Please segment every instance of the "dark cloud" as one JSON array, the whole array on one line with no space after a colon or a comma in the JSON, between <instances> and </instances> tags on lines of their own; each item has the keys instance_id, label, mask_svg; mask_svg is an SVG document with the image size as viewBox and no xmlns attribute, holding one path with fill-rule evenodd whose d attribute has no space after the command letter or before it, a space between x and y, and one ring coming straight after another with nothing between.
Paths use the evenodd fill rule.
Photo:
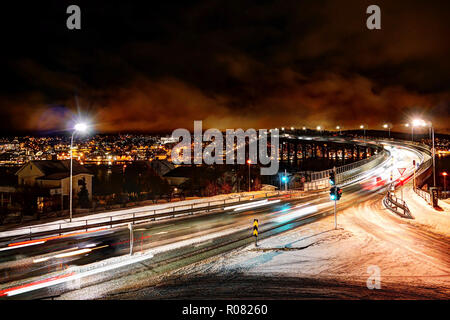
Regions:
<instances>
[{"instance_id":1,"label":"dark cloud","mask_svg":"<svg viewBox=\"0 0 450 320\"><path fill-rule=\"evenodd\" d=\"M83 19L81 32L72 32L65 29L65 9L68 2L50 1L47 8L31 3L25 13L16 4L3 10L9 14L0 26L7 46L2 51L2 85L0 89L0 113L3 130L40 130L63 129L70 115L55 111L54 105L64 105L74 110L74 93L82 97L82 105L95 117L99 131L125 131L130 130L157 131L192 126L192 120L203 119L206 126L223 128L250 127L269 127L310 124L334 127L337 123L351 129L363 122L375 128L385 121L401 124L414 114L430 117L441 131L448 131L450 94L449 25L447 17L450 7L448 1L377 1L382 9L382 30L368 31L365 26L367 1L227 1L211 0L178 3L173 2L137 4L112 1L80 2Z\"/></svg>"}]
</instances>

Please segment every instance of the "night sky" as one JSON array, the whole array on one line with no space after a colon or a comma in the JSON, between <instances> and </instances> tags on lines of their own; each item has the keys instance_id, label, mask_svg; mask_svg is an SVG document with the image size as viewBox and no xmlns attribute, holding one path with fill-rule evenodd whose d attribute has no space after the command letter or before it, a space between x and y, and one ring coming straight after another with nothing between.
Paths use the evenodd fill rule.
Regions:
<instances>
[{"instance_id":1,"label":"night sky","mask_svg":"<svg viewBox=\"0 0 450 320\"><path fill-rule=\"evenodd\" d=\"M80 109L96 124L98 132L137 131L152 132L192 127L194 120L204 120L204 127L229 128L270 128L284 126L323 126L329 130L340 124L345 129L357 128L362 123L379 130L384 122L393 122L395 132L413 116L422 116L432 121L439 133L450 133L450 19L450 1L397 0L385 1L327 0L291 1L165 1L62 1L2 2L0 25L2 44L1 50L0 125L2 132L58 132L66 128L76 112L75 95L79 97ZM380 5L382 14L382 30L371 31L366 28L366 7L371 4ZM66 7L74 3L81 7L82 30L66 29Z\"/></svg>"}]
</instances>

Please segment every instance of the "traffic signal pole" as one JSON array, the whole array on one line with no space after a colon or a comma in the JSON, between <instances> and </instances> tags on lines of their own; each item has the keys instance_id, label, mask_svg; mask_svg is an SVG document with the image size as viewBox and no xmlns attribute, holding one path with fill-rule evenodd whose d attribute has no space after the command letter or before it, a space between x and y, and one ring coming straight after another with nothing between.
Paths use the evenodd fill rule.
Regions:
<instances>
[{"instance_id":1,"label":"traffic signal pole","mask_svg":"<svg viewBox=\"0 0 450 320\"><path fill-rule=\"evenodd\" d=\"M337 228L337 185L334 190L335 190L335 194L334 207L335 226L335 231ZM333 167L334 176L336 177L336 167Z\"/></svg>"},{"instance_id":2,"label":"traffic signal pole","mask_svg":"<svg viewBox=\"0 0 450 320\"><path fill-rule=\"evenodd\" d=\"M337 228L337 203L336 205L337 201L338 200L334 200L334 208L335 224L335 231Z\"/></svg>"}]
</instances>

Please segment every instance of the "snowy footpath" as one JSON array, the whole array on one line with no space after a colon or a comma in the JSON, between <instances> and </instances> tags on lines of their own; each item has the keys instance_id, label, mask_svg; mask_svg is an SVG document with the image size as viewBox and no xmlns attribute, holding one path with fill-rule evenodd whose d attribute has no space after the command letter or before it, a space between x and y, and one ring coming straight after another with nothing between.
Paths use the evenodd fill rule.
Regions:
<instances>
[{"instance_id":1,"label":"snowy footpath","mask_svg":"<svg viewBox=\"0 0 450 320\"><path fill-rule=\"evenodd\" d=\"M411 205L415 220L402 219L383 207L380 196L338 213L338 229L334 231L334 218L331 216L280 235L260 241L258 248L253 245L179 269L156 279L150 278L138 283L132 281L123 287L97 298L127 299L194 298L202 299L259 298L320 299L450 299L450 237L449 233L450 215L448 211L434 214L420 205Z\"/></svg>"}]
</instances>

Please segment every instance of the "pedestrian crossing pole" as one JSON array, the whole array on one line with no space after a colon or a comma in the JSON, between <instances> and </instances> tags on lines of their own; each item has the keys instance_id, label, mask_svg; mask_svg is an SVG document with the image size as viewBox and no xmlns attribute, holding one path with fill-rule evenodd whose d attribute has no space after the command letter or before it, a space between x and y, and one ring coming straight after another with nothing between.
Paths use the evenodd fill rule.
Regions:
<instances>
[{"instance_id":1,"label":"pedestrian crossing pole","mask_svg":"<svg viewBox=\"0 0 450 320\"><path fill-rule=\"evenodd\" d=\"M255 244L256 248L258 246L257 242L258 234L258 219L254 219L253 226L253 236L255 236Z\"/></svg>"}]
</instances>

